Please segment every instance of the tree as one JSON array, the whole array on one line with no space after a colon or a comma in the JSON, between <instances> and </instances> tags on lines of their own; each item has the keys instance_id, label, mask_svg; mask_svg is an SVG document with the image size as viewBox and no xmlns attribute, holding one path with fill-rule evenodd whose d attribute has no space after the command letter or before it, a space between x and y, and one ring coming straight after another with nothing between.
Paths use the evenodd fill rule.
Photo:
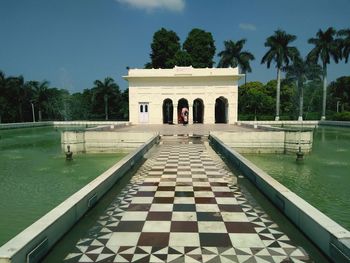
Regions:
<instances>
[{"instance_id":1,"label":"tree","mask_svg":"<svg viewBox=\"0 0 350 263\"><path fill-rule=\"evenodd\" d=\"M287 79L295 82L299 95L299 116L298 120L303 120L303 100L304 102L303 90L304 84L309 80L319 79L322 74L322 70L320 66L318 64L310 63L304 60L300 57L297 57L293 62L293 64L286 67L285 66L286 76Z\"/></svg>"},{"instance_id":2,"label":"tree","mask_svg":"<svg viewBox=\"0 0 350 263\"><path fill-rule=\"evenodd\" d=\"M285 80L281 80L280 87L280 109L284 116L291 117L294 115L295 103L296 94L294 85L288 80L283 79ZM265 91L266 89L266 94L271 97L274 101L275 105L276 104L276 100L275 96L277 88L277 81L276 79L268 81L264 86Z\"/></svg>"},{"instance_id":3,"label":"tree","mask_svg":"<svg viewBox=\"0 0 350 263\"><path fill-rule=\"evenodd\" d=\"M322 105L322 80L318 79L307 81L304 85L303 91L304 95L304 116L306 120L309 119L313 119L313 120L321 118L320 105Z\"/></svg>"},{"instance_id":4,"label":"tree","mask_svg":"<svg viewBox=\"0 0 350 263\"><path fill-rule=\"evenodd\" d=\"M109 105L111 102L110 98L115 98L120 95L120 93L119 86L115 83L113 79L109 77L107 77L102 81L98 80L94 81L93 94L92 100L96 102L101 101L101 98L103 98L104 106L104 110L105 120L109 120Z\"/></svg>"},{"instance_id":5,"label":"tree","mask_svg":"<svg viewBox=\"0 0 350 263\"><path fill-rule=\"evenodd\" d=\"M72 120L88 120L91 118L92 110L92 99L93 95L91 89L84 89L83 93L78 92L78 93L71 94L68 102L70 115Z\"/></svg>"},{"instance_id":6,"label":"tree","mask_svg":"<svg viewBox=\"0 0 350 263\"><path fill-rule=\"evenodd\" d=\"M17 77L12 77L8 78L8 84L11 91L10 91L13 96L12 97L14 103L12 103L18 107L18 119L21 123L22 122L24 121L23 116L23 104L24 104L27 97L28 89L28 85L25 81L22 75Z\"/></svg>"},{"instance_id":7,"label":"tree","mask_svg":"<svg viewBox=\"0 0 350 263\"><path fill-rule=\"evenodd\" d=\"M128 120L129 116L129 90L128 88L124 90L121 95L121 104L119 112L119 115L122 120Z\"/></svg>"},{"instance_id":8,"label":"tree","mask_svg":"<svg viewBox=\"0 0 350 263\"><path fill-rule=\"evenodd\" d=\"M159 31L155 32L153 37L153 41L151 45L152 52L150 55L151 59L151 63L148 63L144 66L147 68L169 68L173 67L171 62L174 58L176 53L180 50L181 46L180 45L179 38L175 32L170 30L169 31L162 27Z\"/></svg>"},{"instance_id":9,"label":"tree","mask_svg":"<svg viewBox=\"0 0 350 263\"><path fill-rule=\"evenodd\" d=\"M239 109L240 113L247 114L252 114L256 117L257 113L262 114L269 114L273 108L273 97L269 96L267 91L264 85L260 82L250 82L239 87Z\"/></svg>"},{"instance_id":10,"label":"tree","mask_svg":"<svg viewBox=\"0 0 350 263\"><path fill-rule=\"evenodd\" d=\"M341 40L342 56L345 60L345 63L349 62L348 61L349 56L350 52L350 29L345 29L338 31L338 36L344 37Z\"/></svg>"},{"instance_id":11,"label":"tree","mask_svg":"<svg viewBox=\"0 0 350 263\"><path fill-rule=\"evenodd\" d=\"M49 82L47 81L37 82L39 81L30 81L28 84L31 89L32 89L33 93L33 97L32 102L33 102L37 105L38 109L39 122L40 121L42 121L42 113L45 108L49 105L48 101L49 95Z\"/></svg>"},{"instance_id":12,"label":"tree","mask_svg":"<svg viewBox=\"0 0 350 263\"><path fill-rule=\"evenodd\" d=\"M290 61L296 57L300 55L296 47L290 47L289 44L295 40L297 36L288 34L284 31L280 30L276 30L274 35L268 37L265 43L265 47L269 47L268 52L262 57L261 64L267 63L267 67L270 68L271 63L273 60L276 64L277 70L277 78L276 101L276 115L275 120L279 120L280 106L280 94L281 74L281 70L284 65L288 66Z\"/></svg>"},{"instance_id":13,"label":"tree","mask_svg":"<svg viewBox=\"0 0 350 263\"><path fill-rule=\"evenodd\" d=\"M329 86L331 102L334 108L335 109L339 110L339 106L341 106L342 111L346 110L350 110L350 77L343 76L341 77L336 79L336 81L331 82Z\"/></svg>"},{"instance_id":14,"label":"tree","mask_svg":"<svg viewBox=\"0 0 350 263\"><path fill-rule=\"evenodd\" d=\"M224 42L225 49L217 55L221 58L219 62L218 67L223 68L231 66L231 67L235 67L240 66L240 67L242 71L245 75L245 85L246 83L246 76L247 72L252 72L249 61L255 59L255 57L250 52L246 51L242 51L243 47L246 42L246 40L245 39L242 39L236 42L232 41L233 40L225 41Z\"/></svg>"},{"instance_id":15,"label":"tree","mask_svg":"<svg viewBox=\"0 0 350 263\"><path fill-rule=\"evenodd\" d=\"M323 71L323 92L322 111L321 120L326 120L326 109L327 87L327 64L331 64L330 63L331 56L337 64L341 56L340 41L337 39L335 39L336 31L334 28L330 27L325 31L319 30L316 35L316 38L310 38L308 41L309 44L313 44L314 48L311 50L307 56L307 60L313 63L318 63L316 62L321 59Z\"/></svg>"},{"instance_id":16,"label":"tree","mask_svg":"<svg viewBox=\"0 0 350 263\"><path fill-rule=\"evenodd\" d=\"M48 100L45 109L45 110L47 118L51 120L70 120L71 118L69 103L69 101L70 95L68 91L64 89L51 88L47 90Z\"/></svg>"},{"instance_id":17,"label":"tree","mask_svg":"<svg viewBox=\"0 0 350 263\"><path fill-rule=\"evenodd\" d=\"M174 57L174 58L169 60L169 64L171 67L178 66L191 66L192 64L192 60L190 56L186 51L180 50L178 51L177 51Z\"/></svg>"},{"instance_id":18,"label":"tree","mask_svg":"<svg viewBox=\"0 0 350 263\"><path fill-rule=\"evenodd\" d=\"M1 70L0 73L0 123L2 123L3 117L6 111L8 102L7 99L6 93L7 83L7 79L5 73L4 74Z\"/></svg>"},{"instance_id":19,"label":"tree","mask_svg":"<svg viewBox=\"0 0 350 263\"><path fill-rule=\"evenodd\" d=\"M213 38L211 33L197 28L193 28L188 35L188 36L183 45L183 50L187 52L191 58L192 62L192 66L196 68L203 68L207 67L212 68L214 63L213 58L216 50Z\"/></svg>"}]
</instances>

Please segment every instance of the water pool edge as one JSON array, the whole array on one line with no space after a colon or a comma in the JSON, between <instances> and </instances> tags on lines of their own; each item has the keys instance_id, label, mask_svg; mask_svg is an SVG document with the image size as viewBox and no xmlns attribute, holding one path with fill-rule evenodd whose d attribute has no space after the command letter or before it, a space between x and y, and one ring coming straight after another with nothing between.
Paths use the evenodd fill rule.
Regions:
<instances>
[{"instance_id":1,"label":"water pool edge","mask_svg":"<svg viewBox=\"0 0 350 263\"><path fill-rule=\"evenodd\" d=\"M245 176L279 208L306 236L316 244L319 249L335 262L350 262L350 232L328 217L267 174L248 160L234 150L228 147L214 135L210 135L209 138L211 145L242 172Z\"/></svg>"},{"instance_id":2,"label":"water pool edge","mask_svg":"<svg viewBox=\"0 0 350 263\"><path fill-rule=\"evenodd\" d=\"M116 164L80 190L68 198L63 202L5 244L0 249L0 263L8 263L35 262L39 261L60 238L92 207L95 202L102 197L115 182L137 163L143 156L159 139L159 135L155 135L136 150L125 157ZM28 257L32 257L30 262Z\"/></svg>"}]
</instances>

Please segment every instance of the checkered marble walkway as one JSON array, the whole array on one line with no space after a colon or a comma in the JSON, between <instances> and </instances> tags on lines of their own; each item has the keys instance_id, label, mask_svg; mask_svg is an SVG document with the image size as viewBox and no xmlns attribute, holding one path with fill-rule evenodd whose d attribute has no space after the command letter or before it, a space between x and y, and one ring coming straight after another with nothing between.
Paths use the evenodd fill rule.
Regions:
<instances>
[{"instance_id":1,"label":"checkered marble walkway","mask_svg":"<svg viewBox=\"0 0 350 263\"><path fill-rule=\"evenodd\" d=\"M174 263L191 262L225 263L230 262L312 262L308 255L301 249L292 244L290 240L253 200L249 194L243 194L236 182L236 178L228 169L220 158L206 143L193 143L182 139L177 142L173 140L165 140L153 150L151 156L137 172L123 191L119 194L101 217L96 224L66 257L64 262L170 262Z\"/></svg>"}]
</instances>

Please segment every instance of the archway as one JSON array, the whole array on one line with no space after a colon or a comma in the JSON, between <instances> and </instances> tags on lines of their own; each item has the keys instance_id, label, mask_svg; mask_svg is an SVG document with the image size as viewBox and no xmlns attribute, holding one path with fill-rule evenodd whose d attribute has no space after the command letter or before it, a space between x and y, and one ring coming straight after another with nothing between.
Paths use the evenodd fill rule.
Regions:
<instances>
[{"instance_id":1,"label":"archway","mask_svg":"<svg viewBox=\"0 0 350 263\"><path fill-rule=\"evenodd\" d=\"M182 120L181 114L182 108L186 107L188 110L189 106L188 101L185 99L183 98L179 100L178 103L177 113L178 113L177 115L178 119L178 123L183 123L183 118Z\"/></svg>"},{"instance_id":2,"label":"archway","mask_svg":"<svg viewBox=\"0 0 350 263\"><path fill-rule=\"evenodd\" d=\"M173 123L173 103L171 99L165 99L163 102L163 123L169 123L169 124Z\"/></svg>"},{"instance_id":3,"label":"archway","mask_svg":"<svg viewBox=\"0 0 350 263\"><path fill-rule=\"evenodd\" d=\"M202 100L198 98L193 101L193 123L203 123L204 109L204 104Z\"/></svg>"},{"instance_id":4,"label":"archway","mask_svg":"<svg viewBox=\"0 0 350 263\"><path fill-rule=\"evenodd\" d=\"M227 99L223 97L220 97L216 99L215 104L215 123L228 123L228 101Z\"/></svg>"}]
</instances>

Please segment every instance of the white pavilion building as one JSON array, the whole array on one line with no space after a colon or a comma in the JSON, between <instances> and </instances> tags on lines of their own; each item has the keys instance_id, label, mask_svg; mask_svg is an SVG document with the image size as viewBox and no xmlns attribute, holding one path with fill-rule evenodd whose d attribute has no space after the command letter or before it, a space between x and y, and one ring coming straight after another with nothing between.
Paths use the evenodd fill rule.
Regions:
<instances>
[{"instance_id":1,"label":"white pavilion building","mask_svg":"<svg viewBox=\"0 0 350 263\"><path fill-rule=\"evenodd\" d=\"M237 68L206 68L178 67L176 66L172 69L129 69L128 75L123 77L129 82L129 121L134 124L145 124L182 123L181 112L182 108L186 107L189 111L189 124L196 123L214 124L215 123L233 123L237 121L238 103L238 80L245 75L239 73Z\"/></svg>"}]
</instances>

